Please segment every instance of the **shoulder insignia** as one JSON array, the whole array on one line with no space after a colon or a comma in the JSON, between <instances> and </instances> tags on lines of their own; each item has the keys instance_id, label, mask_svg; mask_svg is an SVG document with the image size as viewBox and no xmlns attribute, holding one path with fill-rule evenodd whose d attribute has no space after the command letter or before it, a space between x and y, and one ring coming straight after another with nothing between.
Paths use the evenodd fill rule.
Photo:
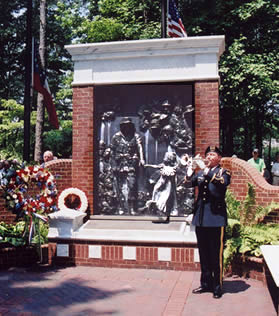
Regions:
<instances>
[{"instance_id":1,"label":"shoulder insignia","mask_svg":"<svg viewBox=\"0 0 279 316\"><path fill-rule=\"evenodd\" d=\"M224 184L224 179L222 175L224 170L225 169L221 168L220 169L216 174L215 172L211 180L209 181L211 182L215 181L213 180L220 182L222 184Z\"/></svg>"}]
</instances>

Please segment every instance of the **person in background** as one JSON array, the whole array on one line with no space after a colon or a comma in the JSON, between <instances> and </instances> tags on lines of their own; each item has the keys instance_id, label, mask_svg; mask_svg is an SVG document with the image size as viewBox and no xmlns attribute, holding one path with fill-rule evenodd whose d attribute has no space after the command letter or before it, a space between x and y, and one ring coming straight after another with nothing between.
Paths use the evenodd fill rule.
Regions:
<instances>
[{"instance_id":1,"label":"person in background","mask_svg":"<svg viewBox=\"0 0 279 316\"><path fill-rule=\"evenodd\" d=\"M279 184L279 152L277 152L276 155L276 160L273 164L272 167L271 172L273 179L273 180L272 184L278 186Z\"/></svg>"},{"instance_id":2,"label":"person in background","mask_svg":"<svg viewBox=\"0 0 279 316\"><path fill-rule=\"evenodd\" d=\"M197 167L194 163L186 168L186 181L192 180L193 186L198 186L198 196L195 205L192 223L195 228L200 259L201 271L200 286L192 291L195 294L200 294L206 292L213 292L213 298L219 299L222 295L223 271L223 258L224 236L224 231L227 224L227 212L225 200L226 191L227 187L230 183L230 172L220 166L222 154L218 147L208 147L205 152L205 163L202 169L195 174L194 171Z\"/></svg>"},{"instance_id":3,"label":"person in background","mask_svg":"<svg viewBox=\"0 0 279 316\"><path fill-rule=\"evenodd\" d=\"M266 167L264 160L261 158L259 158L259 150L256 148L255 147L252 153L252 158L248 160L248 163L254 167L260 172L263 177Z\"/></svg>"},{"instance_id":4,"label":"person in background","mask_svg":"<svg viewBox=\"0 0 279 316\"><path fill-rule=\"evenodd\" d=\"M43 155L43 161L46 162L50 161L54 159L54 156L52 152L48 150L49 151L45 151Z\"/></svg>"},{"instance_id":5,"label":"person in background","mask_svg":"<svg viewBox=\"0 0 279 316\"><path fill-rule=\"evenodd\" d=\"M42 162L41 167L45 168L43 167L45 167L45 163L49 161L51 161L56 159L58 158L54 156L52 152L52 151L47 150L47 151L44 152L43 157L43 164Z\"/></svg>"}]
</instances>

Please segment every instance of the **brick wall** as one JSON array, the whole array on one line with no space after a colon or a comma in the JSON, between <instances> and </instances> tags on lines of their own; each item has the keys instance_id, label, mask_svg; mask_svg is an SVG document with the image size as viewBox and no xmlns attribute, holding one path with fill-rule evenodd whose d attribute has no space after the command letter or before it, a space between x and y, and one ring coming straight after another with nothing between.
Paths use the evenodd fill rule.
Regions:
<instances>
[{"instance_id":1,"label":"brick wall","mask_svg":"<svg viewBox=\"0 0 279 316\"><path fill-rule=\"evenodd\" d=\"M266 181L256 169L245 161L241 159L237 158L223 158L222 163L223 167L231 171L232 175L231 180L230 189L238 200L243 201L247 195L248 189L248 182L254 186L256 194L256 201L257 205L264 206L268 206L272 201L278 203L279 203L279 186L273 186L266 182ZM279 223L279 210L276 210L264 219L268 222L272 222Z\"/></svg>"},{"instance_id":2,"label":"brick wall","mask_svg":"<svg viewBox=\"0 0 279 316\"><path fill-rule=\"evenodd\" d=\"M89 208L90 214L93 214L93 161L94 157L93 140L93 132L94 126L93 122L94 104L94 87L90 86L85 86L79 87L75 86L73 89L73 141L72 156L73 160L72 171L72 182L75 187L85 192L88 198Z\"/></svg>"}]
</instances>

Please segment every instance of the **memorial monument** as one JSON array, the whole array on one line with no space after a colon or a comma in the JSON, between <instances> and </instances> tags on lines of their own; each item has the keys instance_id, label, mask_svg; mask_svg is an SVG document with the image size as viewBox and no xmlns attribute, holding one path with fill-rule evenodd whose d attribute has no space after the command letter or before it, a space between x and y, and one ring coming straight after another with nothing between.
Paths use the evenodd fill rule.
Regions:
<instances>
[{"instance_id":1,"label":"memorial monument","mask_svg":"<svg viewBox=\"0 0 279 316\"><path fill-rule=\"evenodd\" d=\"M49 236L50 252L53 261L73 262L77 264L117 265L156 266L180 269L198 269L198 258L195 238L188 215L192 210L194 195L193 189L183 182L185 171L181 165L181 156L187 154L192 157L203 153L208 144L219 144L219 85L218 62L224 50L224 36L194 37L84 44L66 46L74 63L73 98L73 141L72 164L72 184L84 192L88 199L88 211L89 219L80 227L63 234L63 229L52 230ZM167 216L168 211L171 217L170 223L165 225L151 223L154 219Z\"/></svg>"}]
</instances>

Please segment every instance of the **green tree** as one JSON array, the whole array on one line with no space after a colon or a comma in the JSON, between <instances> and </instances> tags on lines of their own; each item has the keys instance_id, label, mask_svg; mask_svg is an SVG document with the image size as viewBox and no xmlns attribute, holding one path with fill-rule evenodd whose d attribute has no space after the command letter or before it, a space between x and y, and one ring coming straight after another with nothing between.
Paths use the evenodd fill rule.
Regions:
<instances>
[{"instance_id":1,"label":"green tree","mask_svg":"<svg viewBox=\"0 0 279 316\"><path fill-rule=\"evenodd\" d=\"M67 25L69 21L76 26L73 30L73 39L77 42L85 43L88 42L99 42L110 41L129 40L149 38L156 38L160 37L160 1L128 0L101 0L96 5L96 1L88 1L86 6L87 10L83 9L83 13L87 12L83 17L81 23L77 23L80 15L80 7L78 6L73 9L72 7L67 7L64 2L59 9L64 9L64 16L61 16L60 19L63 25Z\"/></svg>"},{"instance_id":2,"label":"green tree","mask_svg":"<svg viewBox=\"0 0 279 316\"><path fill-rule=\"evenodd\" d=\"M23 98L24 84L24 69L23 65L24 57L24 52L23 48L25 36L25 17L22 11L24 8L24 2L16 0L14 1L5 1L5 5L1 5L0 16L0 48L1 46L0 55L0 98L9 99L14 99L18 101Z\"/></svg>"},{"instance_id":3,"label":"green tree","mask_svg":"<svg viewBox=\"0 0 279 316\"><path fill-rule=\"evenodd\" d=\"M278 114L275 109L278 102L278 94L279 90L278 81L278 70L279 8L276 0L232 0L228 1L216 0L207 1L203 0L190 1L184 0L181 4L182 17L189 36L200 35L215 35L224 34L226 38L226 49L220 60L220 68L221 84L220 88L221 126L221 142L224 152L228 155L235 153L246 160L250 155L253 146L262 147L262 140L270 138L270 134L278 138L278 129L274 127L278 120Z\"/></svg>"},{"instance_id":4,"label":"green tree","mask_svg":"<svg viewBox=\"0 0 279 316\"><path fill-rule=\"evenodd\" d=\"M241 151L237 153L247 159L250 155L252 150L252 146L258 146L261 150L263 139L267 138L267 125L270 120L274 121L278 121L278 115L273 109L276 102L279 89L278 81L273 78L277 76L278 68L278 61L273 57L274 52L268 54L248 53L245 46L246 38L241 38L233 43L229 48L226 55L222 60L220 69L220 73L222 77L221 92L220 96L222 116L221 122L223 137L223 145L227 154L232 154L233 149L239 147Z\"/></svg>"},{"instance_id":5,"label":"green tree","mask_svg":"<svg viewBox=\"0 0 279 316\"><path fill-rule=\"evenodd\" d=\"M22 160L23 142L23 129L24 123L23 119L24 115L24 111L23 107L14 100L6 100L2 99L0 103L1 107L0 114L0 145L1 143L0 151L0 155L1 159L5 159L14 158ZM31 127L34 127L35 121L35 115L36 114L32 113L31 118ZM35 135L31 134L32 139Z\"/></svg>"},{"instance_id":6,"label":"green tree","mask_svg":"<svg viewBox=\"0 0 279 316\"><path fill-rule=\"evenodd\" d=\"M279 13L276 1L266 1L259 0L255 1L244 1L232 10L231 14L236 17L235 24L238 22L238 29L239 35L235 34L233 41L229 39L232 43L228 48L221 61L220 65L221 83L221 102L223 126L229 126L229 134L223 130L223 144L225 151L229 154L233 154L232 150L245 159L251 155L252 147L257 146L261 151L263 140L269 136L267 132L267 122L270 121L270 113L272 106L278 102L278 94L279 90L278 79L279 72L278 47L276 43L279 37L278 16ZM273 122L278 121L278 116L273 110ZM240 147L240 151L236 150Z\"/></svg>"}]
</instances>

